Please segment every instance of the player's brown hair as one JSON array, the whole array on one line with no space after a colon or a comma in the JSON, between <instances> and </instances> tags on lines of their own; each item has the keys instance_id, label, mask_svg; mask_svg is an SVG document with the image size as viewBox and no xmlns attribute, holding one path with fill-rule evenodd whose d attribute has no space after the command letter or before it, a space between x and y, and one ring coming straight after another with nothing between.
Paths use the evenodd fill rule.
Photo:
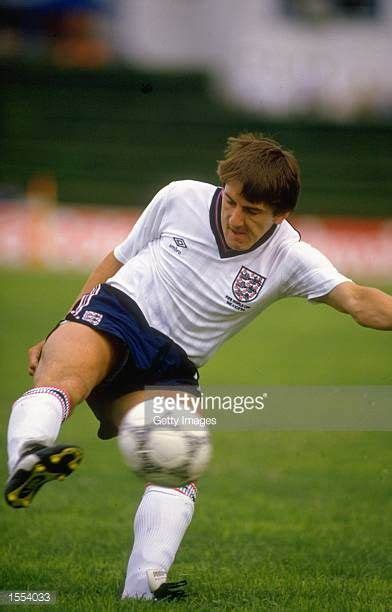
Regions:
<instances>
[{"instance_id":1,"label":"player's brown hair","mask_svg":"<svg viewBox=\"0 0 392 612\"><path fill-rule=\"evenodd\" d=\"M225 159L218 162L217 173L223 185L232 180L239 180L243 186L242 193L243 197L250 202L265 202L273 208L275 214L289 211L295 208L300 190L300 171L298 162L292 153L283 149L278 142L259 133L242 133L237 136L228 138Z\"/></svg>"}]
</instances>

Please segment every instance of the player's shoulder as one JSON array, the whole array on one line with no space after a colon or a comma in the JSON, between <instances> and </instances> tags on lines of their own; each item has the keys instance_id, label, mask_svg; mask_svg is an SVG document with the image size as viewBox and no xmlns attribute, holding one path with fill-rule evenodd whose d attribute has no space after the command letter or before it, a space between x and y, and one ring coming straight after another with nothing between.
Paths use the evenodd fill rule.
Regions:
<instances>
[{"instance_id":1,"label":"player's shoulder","mask_svg":"<svg viewBox=\"0 0 392 612\"><path fill-rule=\"evenodd\" d=\"M283 256L285 263L291 267L314 265L320 262L324 261L325 257L319 250L303 240L300 233L291 223L286 220L284 220L280 226L278 234L279 238L279 243L278 245L279 251Z\"/></svg>"},{"instance_id":2,"label":"player's shoulder","mask_svg":"<svg viewBox=\"0 0 392 612\"><path fill-rule=\"evenodd\" d=\"M189 215L192 214L195 223L196 218L200 218L204 223L214 197L214 195L219 188L211 184L193 180L172 181L168 194L166 207L168 218L179 220L183 219L189 224Z\"/></svg>"},{"instance_id":3,"label":"player's shoulder","mask_svg":"<svg viewBox=\"0 0 392 612\"><path fill-rule=\"evenodd\" d=\"M174 197L185 197L211 200L213 195L217 189L217 186L209 183L188 179L175 181L170 184L170 194Z\"/></svg>"},{"instance_id":4,"label":"player's shoulder","mask_svg":"<svg viewBox=\"0 0 392 612\"><path fill-rule=\"evenodd\" d=\"M328 259L320 250L308 243L302 240L297 241L293 241L285 245L285 259L286 263L289 267L294 269L298 268L302 269L315 268L322 268L331 264Z\"/></svg>"}]
</instances>

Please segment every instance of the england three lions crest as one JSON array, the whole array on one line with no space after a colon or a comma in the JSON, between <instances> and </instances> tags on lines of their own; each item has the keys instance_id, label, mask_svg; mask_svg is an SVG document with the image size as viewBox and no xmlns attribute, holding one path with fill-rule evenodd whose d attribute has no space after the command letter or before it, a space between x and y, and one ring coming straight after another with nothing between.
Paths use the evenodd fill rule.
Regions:
<instances>
[{"instance_id":1,"label":"england three lions crest","mask_svg":"<svg viewBox=\"0 0 392 612\"><path fill-rule=\"evenodd\" d=\"M244 266L242 266L235 279L232 285L232 291L237 300L241 302L249 302L254 300L258 295L265 282L266 278Z\"/></svg>"}]
</instances>

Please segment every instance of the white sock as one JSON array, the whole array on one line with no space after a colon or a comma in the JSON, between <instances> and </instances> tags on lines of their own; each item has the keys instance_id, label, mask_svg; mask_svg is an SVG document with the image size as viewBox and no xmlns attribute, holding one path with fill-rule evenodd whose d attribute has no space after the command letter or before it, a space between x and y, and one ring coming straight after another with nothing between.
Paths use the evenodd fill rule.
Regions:
<instances>
[{"instance_id":1,"label":"white sock","mask_svg":"<svg viewBox=\"0 0 392 612\"><path fill-rule=\"evenodd\" d=\"M196 486L192 483L177 489L167 488L154 485L147 486L143 497L137 510L134 521L134 542L128 565L122 598L135 598L152 599L153 595L150 589L146 572L151 569L158 570L167 574L171 566L184 535L192 519L196 494Z\"/></svg>"},{"instance_id":2,"label":"white sock","mask_svg":"<svg viewBox=\"0 0 392 612\"><path fill-rule=\"evenodd\" d=\"M13 405L8 428L8 465L11 473L20 459L21 454L26 447L35 444L41 444L47 446L52 446L58 435L61 424L69 415L71 407L67 394L63 391L54 387L37 387L28 391L17 400Z\"/></svg>"}]
</instances>

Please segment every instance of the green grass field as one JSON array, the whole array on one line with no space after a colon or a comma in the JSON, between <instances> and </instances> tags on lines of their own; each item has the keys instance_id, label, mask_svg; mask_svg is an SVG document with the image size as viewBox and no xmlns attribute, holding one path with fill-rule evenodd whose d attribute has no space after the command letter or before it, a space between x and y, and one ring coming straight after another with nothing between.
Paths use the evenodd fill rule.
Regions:
<instances>
[{"instance_id":1,"label":"green grass field","mask_svg":"<svg viewBox=\"0 0 392 612\"><path fill-rule=\"evenodd\" d=\"M392 565L391 492L392 436L390 432L251 432L214 434L215 456L207 475L201 480L195 516L171 572L171 579L188 578L190 599L173 607L186 610L392 610ZM114 441L101 442L95 437L96 423L86 406L80 406L64 428L60 439L82 445L87 455L80 469L67 482L48 485L28 510L14 511L1 503L1 551L0 590L42 590L57 591L57 604L50 609L77 611L98 610L153 609L154 604L139 602L120 602L119 596L131 543L131 522L143 488L141 482L123 465ZM300 300L286 300L277 304L238 337L231 340L202 371L202 382L211 384L390 385L392 356L391 334L359 328L350 319L323 306L311 306ZM1 292L1 389L2 475L5 480L5 435L10 403L31 385L26 372L26 348L47 333L71 302L82 280L79 276L4 271L0 272Z\"/></svg>"}]
</instances>

